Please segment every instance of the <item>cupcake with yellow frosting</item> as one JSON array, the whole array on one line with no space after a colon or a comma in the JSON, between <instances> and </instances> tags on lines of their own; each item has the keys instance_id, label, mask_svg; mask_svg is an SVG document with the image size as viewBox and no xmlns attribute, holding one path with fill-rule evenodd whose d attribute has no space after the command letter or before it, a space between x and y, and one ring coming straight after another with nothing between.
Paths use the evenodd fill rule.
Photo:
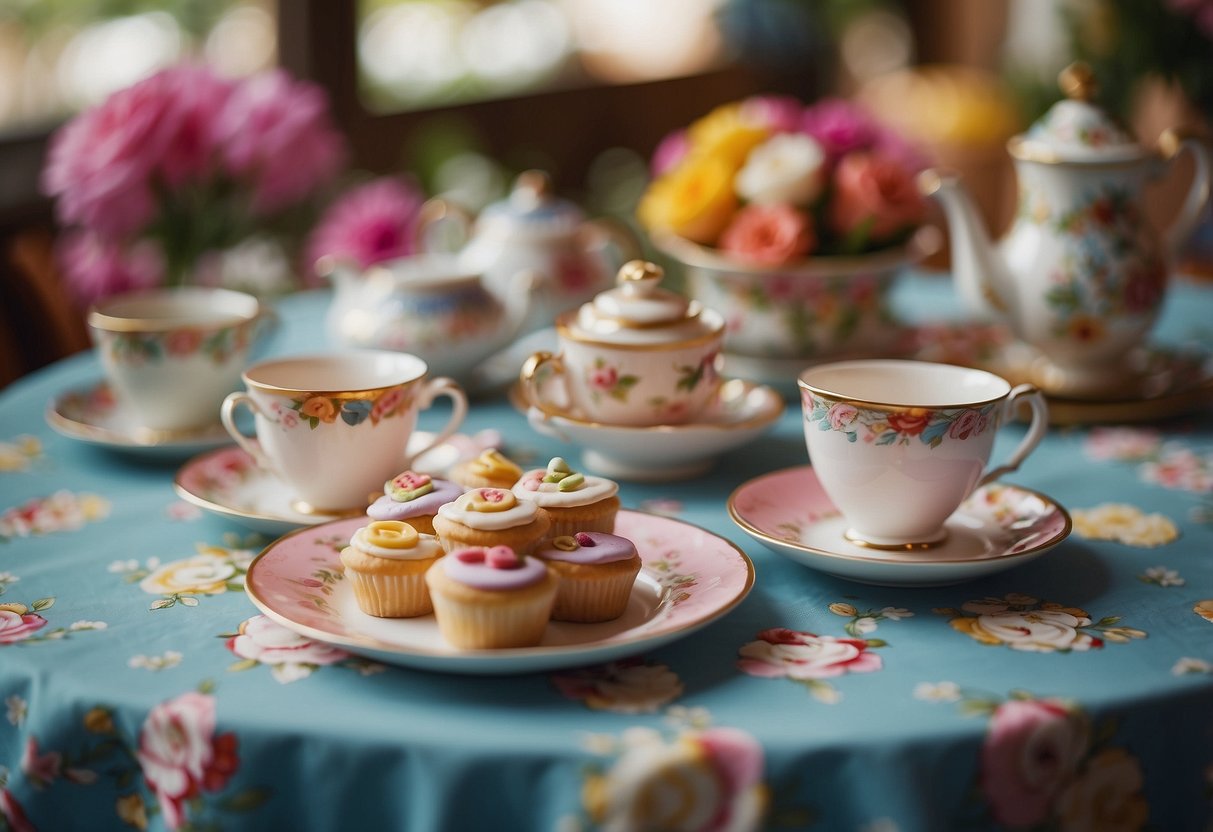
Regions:
<instances>
[{"instance_id":1,"label":"cupcake with yellow frosting","mask_svg":"<svg viewBox=\"0 0 1213 832\"><path fill-rule=\"evenodd\" d=\"M460 649L488 649L536 646L541 641L548 622L560 579L541 560L516 553L510 546L498 545L489 547L466 547L455 550L434 564L425 575L434 603L435 616L441 634L448 643Z\"/></svg>"},{"instance_id":2,"label":"cupcake with yellow frosting","mask_svg":"<svg viewBox=\"0 0 1213 832\"><path fill-rule=\"evenodd\" d=\"M340 556L346 580L350 583L360 610L370 615L391 618L414 617L428 614L434 610L424 578L427 570L445 554L436 536L418 533L413 527L400 520L378 520L358 529Z\"/></svg>"},{"instance_id":3,"label":"cupcake with yellow frosting","mask_svg":"<svg viewBox=\"0 0 1213 832\"><path fill-rule=\"evenodd\" d=\"M611 480L574 471L562 457L552 457L546 468L527 471L511 490L520 499L534 502L547 511L553 523L546 539L575 534L580 531L613 533L617 514L621 504L617 496L618 484Z\"/></svg>"},{"instance_id":4,"label":"cupcake with yellow frosting","mask_svg":"<svg viewBox=\"0 0 1213 832\"><path fill-rule=\"evenodd\" d=\"M496 449L487 449L474 458L455 465L449 472L450 479L466 489L485 487L509 489L519 480L523 473L521 467Z\"/></svg>"},{"instance_id":5,"label":"cupcake with yellow frosting","mask_svg":"<svg viewBox=\"0 0 1213 832\"><path fill-rule=\"evenodd\" d=\"M466 547L505 545L518 552L527 553L546 535L551 524L548 514L534 502L519 499L510 490L495 488L475 488L439 508L434 520L435 531L442 546L447 552Z\"/></svg>"}]
</instances>

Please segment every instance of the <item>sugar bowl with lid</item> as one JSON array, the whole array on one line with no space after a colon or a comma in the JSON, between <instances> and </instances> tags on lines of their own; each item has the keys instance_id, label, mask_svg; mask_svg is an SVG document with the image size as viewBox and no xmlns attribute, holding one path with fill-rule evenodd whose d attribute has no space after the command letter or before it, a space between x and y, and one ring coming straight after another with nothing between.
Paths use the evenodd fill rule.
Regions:
<instances>
[{"instance_id":1,"label":"sugar bowl with lid","mask_svg":"<svg viewBox=\"0 0 1213 832\"><path fill-rule=\"evenodd\" d=\"M724 316L662 286L663 270L653 263L633 259L619 270L614 288L601 292L588 302L557 317L558 353L536 352L527 359L520 374L521 389L529 404L551 415L572 415L603 424L637 426L683 424L694 420L719 388L722 359L720 350L725 328Z\"/></svg>"}]
</instances>

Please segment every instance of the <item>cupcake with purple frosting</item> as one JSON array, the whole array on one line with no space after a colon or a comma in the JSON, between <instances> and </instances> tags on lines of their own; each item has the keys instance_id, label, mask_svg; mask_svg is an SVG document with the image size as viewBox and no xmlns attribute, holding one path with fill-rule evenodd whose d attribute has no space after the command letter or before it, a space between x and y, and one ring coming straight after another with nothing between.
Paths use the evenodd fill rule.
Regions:
<instances>
[{"instance_id":1,"label":"cupcake with purple frosting","mask_svg":"<svg viewBox=\"0 0 1213 832\"><path fill-rule=\"evenodd\" d=\"M367 509L367 515L374 520L401 520L423 534L435 534L433 519L441 506L457 499L465 490L455 483L410 471L405 471L387 482L384 487L384 495L375 500Z\"/></svg>"},{"instance_id":2,"label":"cupcake with purple frosting","mask_svg":"<svg viewBox=\"0 0 1213 832\"><path fill-rule=\"evenodd\" d=\"M635 580L641 568L641 560L632 541L618 535L601 532L579 532L573 535L558 536L533 553L561 578L552 613L553 620L575 622L601 622L619 618L626 609Z\"/></svg>"},{"instance_id":3,"label":"cupcake with purple frosting","mask_svg":"<svg viewBox=\"0 0 1213 832\"><path fill-rule=\"evenodd\" d=\"M541 560L516 553L510 546L497 545L489 547L469 547L456 550L434 563L426 573L425 579L429 588L440 633L451 646L461 649L489 649L536 646L541 641L549 619L560 579Z\"/></svg>"}]
</instances>

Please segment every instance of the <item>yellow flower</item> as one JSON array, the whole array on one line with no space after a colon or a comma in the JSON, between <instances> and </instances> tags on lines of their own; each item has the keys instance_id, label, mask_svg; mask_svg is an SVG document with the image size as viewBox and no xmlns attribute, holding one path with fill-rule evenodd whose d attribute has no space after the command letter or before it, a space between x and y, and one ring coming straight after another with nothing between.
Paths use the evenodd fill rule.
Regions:
<instances>
[{"instance_id":1,"label":"yellow flower","mask_svg":"<svg viewBox=\"0 0 1213 832\"><path fill-rule=\"evenodd\" d=\"M1213 599L1207 599L1198 602L1193 608L1194 612L1203 618L1208 621L1213 622Z\"/></svg>"},{"instance_id":2,"label":"yellow flower","mask_svg":"<svg viewBox=\"0 0 1213 832\"><path fill-rule=\"evenodd\" d=\"M105 708L99 707L94 707L85 714L83 722L85 727L89 732L99 734L109 734L114 732L114 726L111 712Z\"/></svg>"},{"instance_id":3,"label":"yellow flower","mask_svg":"<svg viewBox=\"0 0 1213 832\"><path fill-rule=\"evenodd\" d=\"M304 416L316 418L325 423L331 423L335 421L337 414L337 408L331 400L323 396L314 396L305 400L298 411Z\"/></svg>"},{"instance_id":4,"label":"yellow flower","mask_svg":"<svg viewBox=\"0 0 1213 832\"><path fill-rule=\"evenodd\" d=\"M146 809L142 797L137 792L117 798L116 804L116 813L121 820L128 825L144 831L148 824Z\"/></svg>"},{"instance_id":5,"label":"yellow flower","mask_svg":"<svg viewBox=\"0 0 1213 832\"><path fill-rule=\"evenodd\" d=\"M688 126L687 136L689 143L688 156L691 160L707 158L716 159L728 165L730 179L741 168L750 152L770 136L770 131L763 126L745 121L740 103L721 105Z\"/></svg>"},{"instance_id":6,"label":"yellow flower","mask_svg":"<svg viewBox=\"0 0 1213 832\"><path fill-rule=\"evenodd\" d=\"M1170 519L1160 514L1145 514L1140 508L1125 504L1109 503L1087 510L1076 510L1072 512L1074 530L1079 536L1090 539L1111 540L1134 546L1153 547L1168 543L1178 538L1178 529Z\"/></svg>"},{"instance_id":7,"label":"yellow flower","mask_svg":"<svg viewBox=\"0 0 1213 832\"><path fill-rule=\"evenodd\" d=\"M695 242L712 244L730 221L737 207L737 200L732 184L734 169L717 158L709 157L693 160L688 160L652 183L640 201L637 212L640 222L650 230L663 229Z\"/></svg>"},{"instance_id":8,"label":"yellow flower","mask_svg":"<svg viewBox=\"0 0 1213 832\"><path fill-rule=\"evenodd\" d=\"M853 605L840 602L829 604L828 610L835 615L851 617L857 615L857 610Z\"/></svg>"}]
</instances>

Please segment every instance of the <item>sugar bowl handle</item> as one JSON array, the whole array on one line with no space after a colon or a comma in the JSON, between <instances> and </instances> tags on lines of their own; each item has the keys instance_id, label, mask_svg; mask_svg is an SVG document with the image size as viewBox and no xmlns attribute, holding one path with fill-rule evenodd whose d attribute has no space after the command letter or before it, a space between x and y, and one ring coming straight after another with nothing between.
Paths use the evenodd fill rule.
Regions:
<instances>
[{"instance_id":1,"label":"sugar bowl handle","mask_svg":"<svg viewBox=\"0 0 1213 832\"><path fill-rule=\"evenodd\" d=\"M519 379L522 395L527 404L539 410L547 417L565 415L544 399L540 389L543 382L541 375L552 372L564 380L565 369L562 355L543 351L538 351L529 356L521 368Z\"/></svg>"}]
</instances>

